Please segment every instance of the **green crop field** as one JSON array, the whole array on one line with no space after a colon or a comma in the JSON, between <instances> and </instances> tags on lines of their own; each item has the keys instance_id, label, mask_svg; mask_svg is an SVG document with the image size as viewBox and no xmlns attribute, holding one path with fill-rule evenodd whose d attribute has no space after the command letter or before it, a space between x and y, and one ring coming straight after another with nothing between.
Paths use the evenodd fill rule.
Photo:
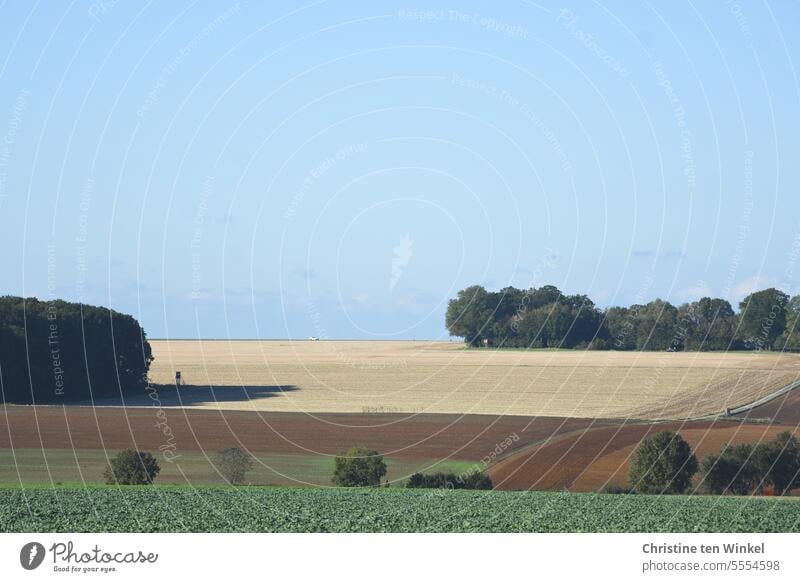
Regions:
<instances>
[{"instance_id":1,"label":"green crop field","mask_svg":"<svg viewBox=\"0 0 800 582\"><path fill-rule=\"evenodd\" d=\"M527 492L457 491L382 489L218 488L149 487L0 489L0 531L15 532L334 532L800 532L800 500L790 499L693 496L638 496Z\"/></svg>"},{"instance_id":2,"label":"green crop field","mask_svg":"<svg viewBox=\"0 0 800 582\"><path fill-rule=\"evenodd\" d=\"M102 473L108 465L108 458L119 452L115 450L65 449L0 449L0 485L13 485L82 484L93 485L102 484ZM321 486L330 485L334 467L333 457L310 454L255 453L253 469L248 474L248 483L260 485ZM182 453L171 462L162 462L158 480L159 484L190 485L226 485L224 480L214 468L215 451L205 454L194 452ZM401 480L415 472L451 471L458 474L475 469L475 462L462 460L410 459L390 457L386 459L388 472L386 479Z\"/></svg>"}]
</instances>

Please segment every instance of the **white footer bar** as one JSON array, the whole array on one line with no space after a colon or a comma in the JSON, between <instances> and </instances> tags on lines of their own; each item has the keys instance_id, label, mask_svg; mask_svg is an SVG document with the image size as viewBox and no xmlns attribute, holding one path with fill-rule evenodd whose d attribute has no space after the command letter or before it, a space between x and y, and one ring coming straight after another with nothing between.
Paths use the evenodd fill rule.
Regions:
<instances>
[{"instance_id":1,"label":"white footer bar","mask_svg":"<svg viewBox=\"0 0 800 582\"><path fill-rule=\"evenodd\" d=\"M450 579L495 580L511 577L524 580L742 580L797 580L800 575L800 534L33 534L0 534L0 580L72 579L77 580L160 580L199 575L204 580L250 580L255 575L264 580L292 579L336 581L373 580L377 581Z\"/></svg>"}]
</instances>

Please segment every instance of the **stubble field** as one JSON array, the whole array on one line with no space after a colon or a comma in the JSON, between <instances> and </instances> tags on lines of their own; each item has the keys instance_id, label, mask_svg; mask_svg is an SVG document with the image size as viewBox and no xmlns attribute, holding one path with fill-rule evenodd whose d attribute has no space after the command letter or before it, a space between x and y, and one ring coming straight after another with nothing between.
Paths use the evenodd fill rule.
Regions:
<instances>
[{"instance_id":1,"label":"stubble field","mask_svg":"<svg viewBox=\"0 0 800 582\"><path fill-rule=\"evenodd\" d=\"M682 419L714 415L752 401L800 378L800 357L757 353L684 353L491 350L466 349L456 342L360 341L151 341L155 357L150 374L153 383L172 384L175 372L180 370L187 385L177 393L166 391L160 396L163 406L186 406L231 410L320 413L324 412L441 413L603 418ZM127 405L151 404L146 398L125 400Z\"/></svg>"}]
</instances>

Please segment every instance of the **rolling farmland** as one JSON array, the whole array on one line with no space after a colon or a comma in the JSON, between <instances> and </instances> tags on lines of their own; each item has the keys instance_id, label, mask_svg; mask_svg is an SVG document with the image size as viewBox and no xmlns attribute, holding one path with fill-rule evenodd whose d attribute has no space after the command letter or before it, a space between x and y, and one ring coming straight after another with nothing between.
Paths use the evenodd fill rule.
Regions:
<instances>
[{"instance_id":1,"label":"rolling farmland","mask_svg":"<svg viewBox=\"0 0 800 582\"><path fill-rule=\"evenodd\" d=\"M465 470L473 467L510 435L517 435L516 448L595 425L596 421L581 419L538 418L461 415L340 414L262 413L200 409L169 410L162 420L169 428L169 437L157 425L157 411L152 408L30 407L12 406L0 411L0 483L20 483L97 482L109 456L125 448L169 452L169 457L162 455L160 483L191 484L224 484L212 465L215 451L231 446L242 446L255 457L255 466L249 477L252 483L295 485L330 485L334 455L357 443L375 447L387 456L390 480L403 480L415 471Z\"/></svg>"},{"instance_id":2,"label":"rolling farmland","mask_svg":"<svg viewBox=\"0 0 800 582\"><path fill-rule=\"evenodd\" d=\"M330 485L333 456L354 445L375 448L387 457L389 482L399 486L413 471L462 471L476 468L488 470L496 488L589 491L625 482L632 451L645 435L665 429L680 431L701 456L717 450L722 443L754 441L796 428L799 419L797 390L729 419L716 418L726 409L750 402L798 379L800 356L762 353L696 353L470 350L451 342L153 341L152 387L140 397L65 406L5 406L0 415L0 483L97 483L109 456L128 447L162 454L161 484L208 485L225 483L212 463L216 451L236 445L247 450L256 460L248 481L255 484L294 485ZM181 371L188 386L170 387L175 371ZM513 445L495 449L513 435Z\"/></svg>"},{"instance_id":3,"label":"rolling farmland","mask_svg":"<svg viewBox=\"0 0 800 582\"><path fill-rule=\"evenodd\" d=\"M281 341L151 341L155 358L150 374L153 383L172 384L175 371L181 371L187 385L177 394L166 392L160 397L164 406L188 406L229 410L356 413L363 412L489 414L597 418L675 419L711 415L754 400L800 378L800 356L757 353L701 353L469 350L453 342ZM148 398L126 400L126 405L149 404Z\"/></svg>"}]
</instances>

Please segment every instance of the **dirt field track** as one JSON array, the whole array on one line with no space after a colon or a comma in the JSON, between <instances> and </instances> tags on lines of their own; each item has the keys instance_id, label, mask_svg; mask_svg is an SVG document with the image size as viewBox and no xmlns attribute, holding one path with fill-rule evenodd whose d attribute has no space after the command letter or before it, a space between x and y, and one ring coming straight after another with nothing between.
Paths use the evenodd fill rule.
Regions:
<instances>
[{"instance_id":1,"label":"dirt field track","mask_svg":"<svg viewBox=\"0 0 800 582\"><path fill-rule=\"evenodd\" d=\"M156 359L151 368L151 381L162 384L172 384L175 371L181 371L187 385L177 394L165 390L160 396L163 405L236 410L300 412L386 412L482 414L600 418L673 419L711 415L754 400L800 378L800 356L747 353L666 353L557 351L467 350L456 342L277 341L151 341ZM127 405L150 405L146 398L125 401Z\"/></svg>"}]
</instances>

